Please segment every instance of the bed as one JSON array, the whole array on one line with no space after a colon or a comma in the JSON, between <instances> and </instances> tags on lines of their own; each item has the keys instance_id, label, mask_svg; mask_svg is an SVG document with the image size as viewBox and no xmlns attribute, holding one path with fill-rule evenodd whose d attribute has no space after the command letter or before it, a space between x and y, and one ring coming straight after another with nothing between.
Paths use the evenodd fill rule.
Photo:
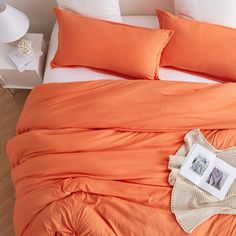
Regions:
<instances>
[{"instance_id":1,"label":"bed","mask_svg":"<svg viewBox=\"0 0 236 236\"><path fill-rule=\"evenodd\" d=\"M206 76L169 68L160 68L159 76L160 80L128 80L123 77L82 67L74 68L61 68L51 69L50 63L56 52L58 41L57 37L58 27L56 22L52 32L44 78L44 84L32 90L24 107L17 126L17 135L8 141L7 149L12 171L12 180L15 186L16 198L14 217L16 235L112 235L131 236L158 235L169 236L174 235L183 236L188 235L177 222L170 205L172 188L168 181L170 171L168 168L169 156L174 155L184 143L185 134L196 128L200 129L205 139L216 149L225 149L236 145L236 115L235 110L236 102L235 83L222 84ZM232 236L236 234L235 215L216 214L200 224L190 235L195 236ZM125 4L122 0L122 9L129 12L133 7L136 15L121 17L125 23L153 28L159 27L155 15L137 15L141 7L135 7L135 0ZM143 14L156 7L157 2L169 10L173 8L168 1L152 1L143 7ZM201 208L208 207L203 202Z\"/></svg>"}]
</instances>

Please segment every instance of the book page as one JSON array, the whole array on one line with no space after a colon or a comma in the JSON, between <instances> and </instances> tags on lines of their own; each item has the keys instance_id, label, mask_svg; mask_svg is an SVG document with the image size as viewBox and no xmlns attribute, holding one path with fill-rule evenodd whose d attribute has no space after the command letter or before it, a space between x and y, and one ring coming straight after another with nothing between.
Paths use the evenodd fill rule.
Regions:
<instances>
[{"instance_id":1,"label":"book page","mask_svg":"<svg viewBox=\"0 0 236 236\"><path fill-rule=\"evenodd\" d=\"M186 160L181 167L179 174L186 178L192 182L197 185L199 185L204 177L204 176L209 175L209 174L212 170L216 158L215 154L209 151L200 145L199 144L195 144L191 149L189 153L186 158Z\"/></svg>"},{"instance_id":2,"label":"book page","mask_svg":"<svg viewBox=\"0 0 236 236\"><path fill-rule=\"evenodd\" d=\"M217 157L213 168L210 173L203 178L199 186L200 187L217 198L221 200L223 200L225 196L229 190L235 179L236 175L236 168L230 165L218 158Z\"/></svg>"}]
</instances>

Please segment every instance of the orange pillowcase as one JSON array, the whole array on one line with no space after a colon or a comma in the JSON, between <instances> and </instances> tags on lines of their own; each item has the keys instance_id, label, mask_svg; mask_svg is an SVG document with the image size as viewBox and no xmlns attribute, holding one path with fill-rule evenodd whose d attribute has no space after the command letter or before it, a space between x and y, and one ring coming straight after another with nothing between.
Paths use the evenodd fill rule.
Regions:
<instances>
[{"instance_id":1,"label":"orange pillowcase","mask_svg":"<svg viewBox=\"0 0 236 236\"><path fill-rule=\"evenodd\" d=\"M173 67L194 72L197 72L213 76L222 81L236 81L236 29L210 24L175 16L167 12L157 10L157 14L159 19L161 29L168 29L174 31L174 35L162 53L161 66Z\"/></svg>"},{"instance_id":2,"label":"orange pillowcase","mask_svg":"<svg viewBox=\"0 0 236 236\"><path fill-rule=\"evenodd\" d=\"M57 17L59 26L58 45L57 53L51 63L51 67L69 67L82 66L114 72L128 76L141 79L155 79L158 71L161 53L171 37L173 33L169 30L151 29L121 24L82 16L72 12L58 9L54 9Z\"/></svg>"}]
</instances>

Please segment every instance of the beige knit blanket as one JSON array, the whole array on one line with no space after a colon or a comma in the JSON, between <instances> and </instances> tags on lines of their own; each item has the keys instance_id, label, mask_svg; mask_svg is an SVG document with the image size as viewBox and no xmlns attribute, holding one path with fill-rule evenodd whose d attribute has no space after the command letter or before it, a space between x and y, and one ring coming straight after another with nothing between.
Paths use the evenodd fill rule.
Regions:
<instances>
[{"instance_id":1,"label":"beige knit blanket","mask_svg":"<svg viewBox=\"0 0 236 236\"><path fill-rule=\"evenodd\" d=\"M213 196L198 187L183 177L178 174L180 168L193 144L199 144L214 153L220 158L224 161L233 166L236 167L236 147L229 148L224 150L217 150L207 141L199 130L195 129L186 134L185 139L184 138L185 143L178 151L176 155L170 156L169 164L169 168L171 172L169 176L169 182L173 187L171 199L171 210L175 215L178 222L185 232L190 233L200 224L205 221L212 216L218 214L236 214L236 182L235 180L224 200L219 200Z\"/></svg>"}]
</instances>

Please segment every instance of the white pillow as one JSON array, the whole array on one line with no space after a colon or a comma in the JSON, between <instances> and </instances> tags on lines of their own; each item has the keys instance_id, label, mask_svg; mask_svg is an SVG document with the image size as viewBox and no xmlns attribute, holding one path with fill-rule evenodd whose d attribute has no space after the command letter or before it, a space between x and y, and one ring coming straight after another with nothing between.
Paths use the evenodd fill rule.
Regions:
<instances>
[{"instance_id":1,"label":"white pillow","mask_svg":"<svg viewBox=\"0 0 236 236\"><path fill-rule=\"evenodd\" d=\"M118 22L122 22L121 14L120 9L119 0L57 0L58 7L65 9L68 9L74 11L83 15L95 18L109 20Z\"/></svg>"},{"instance_id":2,"label":"white pillow","mask_svg":"<svg viewBox=\"0 0 236 236\"><path fill-rule=\"evenodd\" d=\"M231 27L236 28L236 0L174 0L175 6L175 11L176 15L179 15L192 18L201 21L216 24L227 26Z\"/></svg>"}]
</instances>

